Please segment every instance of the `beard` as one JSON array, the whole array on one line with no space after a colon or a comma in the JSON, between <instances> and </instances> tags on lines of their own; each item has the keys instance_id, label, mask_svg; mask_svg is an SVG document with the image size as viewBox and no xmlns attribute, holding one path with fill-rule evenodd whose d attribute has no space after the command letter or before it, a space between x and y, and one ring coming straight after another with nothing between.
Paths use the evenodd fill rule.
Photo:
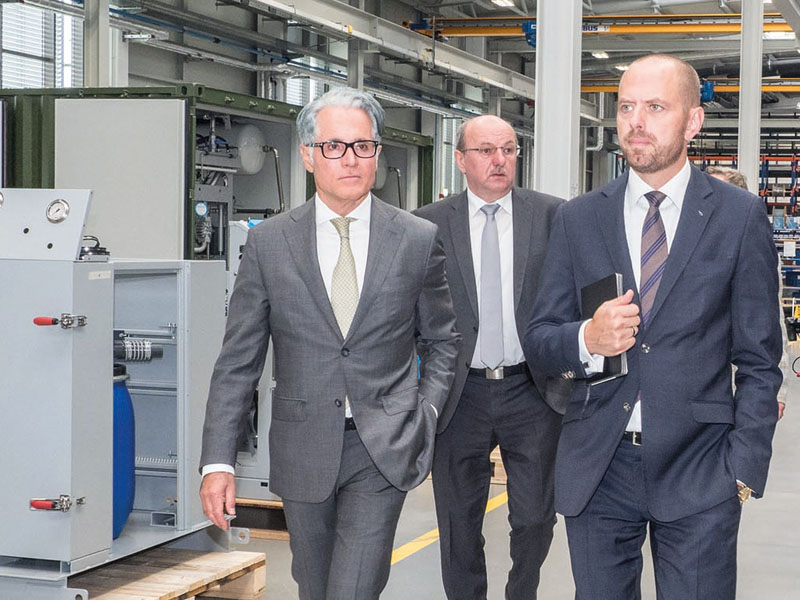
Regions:
<instances>
[{"instance_id":1,"label":"beard","mask_svg":"<svg viewBox=\"0 0 800 600\"><path fill-rule=\"evenodd\" d=\"M680 160L687 143L681 136L676 136L665 144L660 144L651 134L641 133L635 134L631 132L620 140L624 157L635 171L646 174L659 172L673 165ZM640 146L634 147L630 145L630 141L637 138L644 138L651 142L650 146Z\"/></svg>"}]
</instances>

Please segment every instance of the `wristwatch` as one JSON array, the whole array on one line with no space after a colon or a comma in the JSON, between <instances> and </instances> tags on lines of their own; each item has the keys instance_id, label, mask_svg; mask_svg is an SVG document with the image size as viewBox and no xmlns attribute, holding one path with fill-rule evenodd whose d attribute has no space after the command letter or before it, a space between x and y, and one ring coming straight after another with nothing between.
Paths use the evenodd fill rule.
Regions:
<instances>
[{"instance_id":1,"label":"wristwatch","mask_svg":"<svg viewBox=\"0 0 800 600\"><path fill-rule=\"evenodd\" d=\"M746 485L742 484L738 488L738 496L740 504L744 504L748 500L750 499L752 492L751 488Z\"/></svg>"}]
</instances>

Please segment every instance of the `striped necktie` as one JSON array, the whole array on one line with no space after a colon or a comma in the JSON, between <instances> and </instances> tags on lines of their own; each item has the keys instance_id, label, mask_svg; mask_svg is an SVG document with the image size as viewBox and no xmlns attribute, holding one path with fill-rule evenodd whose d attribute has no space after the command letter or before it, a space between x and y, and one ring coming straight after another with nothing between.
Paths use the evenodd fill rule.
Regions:
<instances>
[{"instance_id":1,"label":"striped necktie","mask_svg":"<svg viewBox=\"0 0 800 600\"><path fill-rule=\"evenodd\" d=\"M668 256L665 228L658 208L667 195L659 191L652 191L644 194L650 205L642 229L641 253L640 298L642 314L642 321L645 327L649 324L650 315Z\"/></svg>"}]
</instances>

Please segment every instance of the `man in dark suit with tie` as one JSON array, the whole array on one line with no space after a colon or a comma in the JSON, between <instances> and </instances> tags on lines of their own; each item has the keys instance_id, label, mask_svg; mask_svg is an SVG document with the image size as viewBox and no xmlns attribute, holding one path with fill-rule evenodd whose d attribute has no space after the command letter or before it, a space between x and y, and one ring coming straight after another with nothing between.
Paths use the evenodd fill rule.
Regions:
<instances>
[{"instance_id":1,"label":"man in dark suit with tie","mask_svg":"<svg viewBox=\"0 0 800 600\"><path fill-rule=\"evenodd\" d=\"M231 299L224 344L213 372L203 438L201 496L205 513L218 527L227 528L224 515L236 511L233 468L239 431L264 364L269 339L274 344L275 376L269 437L271 491L282 496L293 556L292 571L302 600L376 600L387 582L394 534L406 492L424 480L431 467L437 415L443 410L452 378L459 340L444 268L445 258L434 225L382 202L371 195L385 112L371 95L347 88L337 88L307 105L298 116L297 126L305 168L315 176L316 196L301 207L269 219L250 231ZM418 379L417 355L421 358L421 375Z\"/></svg>"},{"instance_id":2,"label":"man in dark suit with tie","mask_svg":"<svg viewBox=\"0 0 800 600\"><path fill-rule=\"evenodd\" d=\"M556 381L532 376L525 362L520 340L530 317L551 225L561 199L514 187L518 147L514 129L501 118L486 115L466 121L458 131L455 158L467 181L467 191L420 209L415 213L437 224L447 257L447 272L457 319L457 329L465 338L457 360L455 380L439 424L433 467L433 483L439 532L444 587L449 600L485 600L487 592L486 567L481 532L491 476L490 451L499 444L508 480L511 567L506 588L507 600L535 599L541 565L549 550L555 518L553 503L553 469L561 416L567 397Z\"/></svg>"},{"instance_id":3,"label":"man in dark suit with tie","mask_svg":"<svg viewBox=\"0 0 800 600\"><path fill-rule=\"evenodd\" d=\"M734 600L736 583L736 541L743 500L764 494L777 411L781 341L777 308L777 257L762 201L701 172L688 163L686 146L703 125L699 77L690 65L672 56L652 55L633 62L620 81L617 110L618 136L630 169L606 187L565 204L556 216L533 318L525 337L525 354L534 367L578 381L566 410L556 461L556 510L565 515L577 600L640 599L641 549L649 527L658 599ZM613 273L621 273L625 293L602 304L593 314L581 314L580 289ZM591 376L602 370L605 358L627 352L628 375L592 385ZM731 362L737 366L735 395L731 383Z\"/></svg>"}]
</instances>

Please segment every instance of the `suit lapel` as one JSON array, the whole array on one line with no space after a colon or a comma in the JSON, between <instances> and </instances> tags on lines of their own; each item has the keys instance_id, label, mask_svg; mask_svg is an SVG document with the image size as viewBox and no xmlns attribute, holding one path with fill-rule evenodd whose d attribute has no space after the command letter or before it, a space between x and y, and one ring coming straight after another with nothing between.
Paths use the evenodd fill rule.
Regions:
<instances>
[{"instance_id":1,"label":"suit lapel","mask_svg":"<svg viewBox=\"0 0 800 600\"><path fill-rule=\"evenodd\" d=\"M514 306L515 312L517 311L523 287L525 275L527 271L527 264L529 255L531 236L534 229L532 204L519 199L515 188L512 192L512 206L513 216L512 220L513 232L513 258Z\"/></svg>"},{"instance_id":2,"label":"suit lapel","mask_svg":"<svg viewBox=\"0 0 800 600\"><path fill-rule=\"evenodd\" d=\"M396 256L399 243L404 231L402 227L395 220L395 214L392 209L377 198L372 195L371 200L370 228L368 252L363 288L360 294L358 305L346 339L350 338L367 315L370 307L382 287L386 276Z\"/></svg>"},{"instance_id":3,"label":"suit lapel","mask_svg":"<svg viewBox=\"0 0 800 600\"><path fill-rule=\"evenodd\" d=\"M633 272L624 221L624 205L625 191L627 184L627 174L610 183L602 192L603 196L597 202L595 206L598 224L600 228L611 259L614 271L623 275L623 291L634 288L635 292L634 302L638 302L638 292ZM601 276L611 275L606 273Z\"/></svg>"},{"instance_id":4,"label":"suit lapel","mask_svg":"<svg viewBox=\"0 0 800 600\"><path fill-rule=\"evenodd\" d=\"M473 262L469 224L469 208L466 190L454 199L450 206L451 210L448 216L450 234L454 249L455 259L465 287L469 301L476 319L478 318L478 304L476 283Z\"/></svg>"},{"instance_id":5,"label":"suit lapel","mask_svg":"<svg viewBox=\"0 0 800 600\"><path fill-rule=\"evenodd\" d=\"M677 229L669 253L662 278L651 310L650 323L652 321L689 261L716 206L712 189L698 169L692 167L691 177L685 194Z\"/></svg>"},{"instance_id":6,"label":"suit lapel","mask_svg":"<svg viewBox=\"0 0 800 600\"><path fill-rule=\"evenodd\" d=\"M313 199L287 214L293 220L284 231L284 235L287 245L300 277L308 288L311 297L318 306L325 319L338 335L342 335L336 321L324 283L321 275L317 253L317 247L315 215L315 204Z\"/></svg>"}]
</instances>

